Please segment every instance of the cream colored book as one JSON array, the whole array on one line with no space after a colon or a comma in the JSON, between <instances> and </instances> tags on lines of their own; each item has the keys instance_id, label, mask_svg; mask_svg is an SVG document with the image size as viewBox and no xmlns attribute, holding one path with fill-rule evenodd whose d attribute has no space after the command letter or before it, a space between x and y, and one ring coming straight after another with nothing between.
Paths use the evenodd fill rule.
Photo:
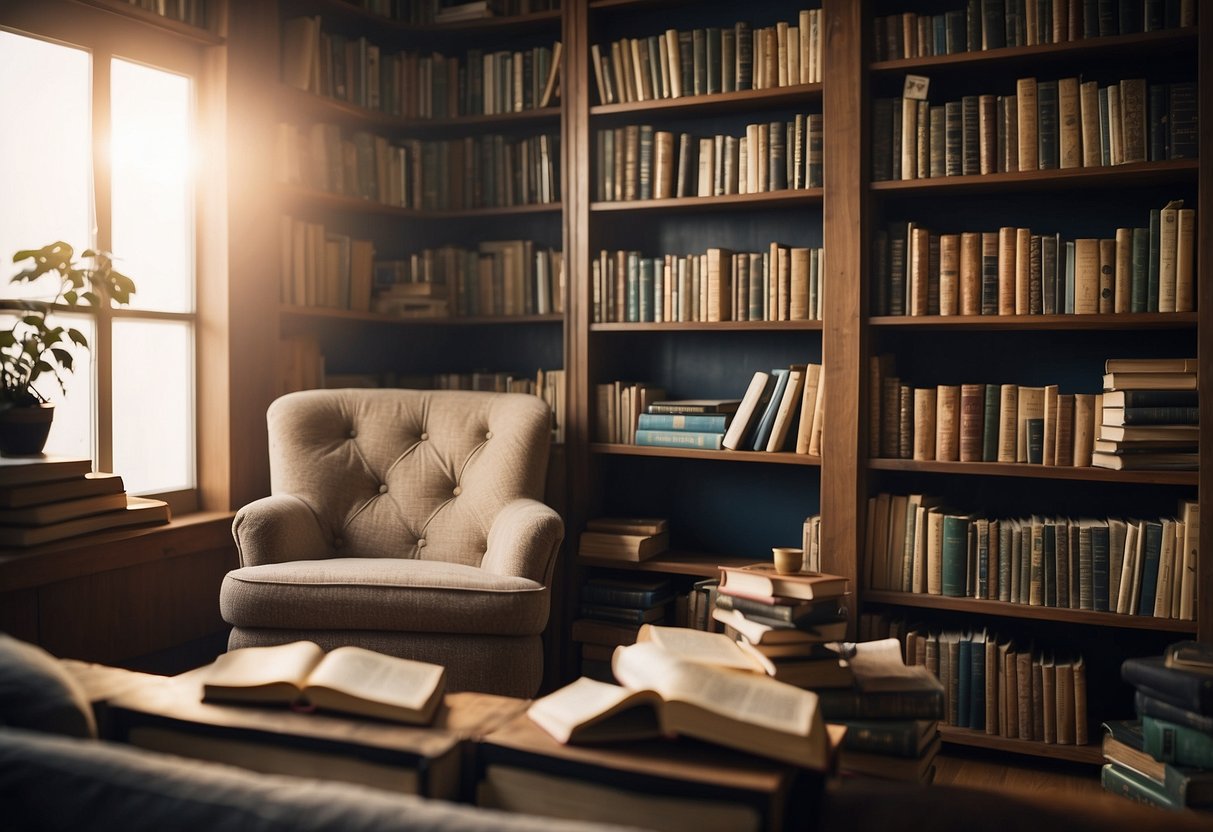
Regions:
<instances>
[{"instance_id":1,"label":"cream colored book","mask_svg":"<svg viewBox=\"0 0 1213 832\"><path fill-rule=\"evenodd\" d=\"M1043 387L1020 386L1017 398L1016 439L1016 463L1028 463L1028 433L1027 424L1030 419L1044 419L1045 391Z\"/></svg>"},{"instance_id":2,"label":"cream colored book","mask_svg":"<svg viewBox=\"0 0 1213 832\"><path fill-rule=\"evenodd\" d=\"M1092 238L1075 240L1074 314L1095 314L1099 312L1100 261L1099 256L1099 240Z\"/></svg>"},{"instance_id":3,"label":"cream colored book","mask_svg":"<svg viewBox=\"0 0 1213 832\"><path fill-rule=\"evenodd\" d=\"M998 245L997 278L998 290L997 307L999 315L1015 315L1016 250L1016 229L1012 227L1001 227L998 233Z\"/></svg>"},{"instance_id":4,"label":"cream colored book","mask_svg":"<svg viewBox=\"0 0 1213 832\"><path fill-rule=\"evenodd\" d=\"M410 724L429 724L445 692L445 668L439 665L394 657L351 646L341 647L327 653L314 642L299 641L277 646L242 648L221 655L209 669L204 680L203 700L295 705L327 709Z\"/></svg>"},{"instance_id":5,"label":"cream colored book","mask_svg":"<svg viewBox=\"0 0 1213 832\"><path fill-rule=\"evenodd\" d=\"M939 461L958 461L960 444L960 385L940 385L937 389L937 406L935 456Z\"/></svg>"},{"instance_id":6,"label":"cream colored book","mask_svg":"<svg viewBox=\"0 0 1213 832\"><path fill-rule=\"evenodd\" d=\"M1095 431L1095 396L1091 394L1074 394L1075 406L1073 429L1073 449L1072 464L1076 467L1089 467L1091 464Z\"/></svg>"},{"instance_id":7,"label":"cream colored book","mask_svg":"<svg viewBox=\"0 0 1213 832\"><path fill-rule=\"evenodd\" d=\"M1196 587L1196 573L1199 550L1200 522L1199 513L1199 503L1192 500L1184 500L1181 504L1180 514L1183 528L1183 549L1180 581L1181 585L1179 607L1177 617L1184 620L1193 620L1194 610Z\"/></svg>"},{"instance_id":8,"label":"cream colored book","mask_svg":"<svg viewBox=\"0 0 1213 832\"><path fill-rule=\"evenodd\" d=\"M1097 167L1102 165L1101 156L1101 148L1098 82L1093 80L1079 84L1079 105L1081 122L1082 160L1082 167Z\"/></svg>"},{"instance_id":9,"label":"cream colored book","mask_svg":"<svg viewBox=\"0 0 1213 832\"><path fill-rule=\"evenodd\" d=\"M742 651L737 642L724 633L699 630L693 628L643 624L637 634L636 643L653 643L682 661L722 668L758 673L767 673L766 666L749 653Z\"/></svg>"},{"instance_id":10,"label":"cream colored book","mask_svg":"<svg viewBox=\"0 0 1213 832\"><path fill-rule=\"evenodd\" d=\"M1038 169L1037 97L1037 82L1035 78L1023 78L1017 80L1016 95L1017 107L1018 171L1034 171Z\"/></svg>"},{"instance_id":11,"label":"cream colored book","mask_svg":"<svg viewBox=\"0 0 1213 832\"><path fill-rule=\"evenodd\" d=\"M808 454L814 456L821 456L824 426L825 386L826 378L823 371L819 380L813 418L813 426L809 441Z\"/></svg>"},{"instance_id":12,"label":"cream colored book","mask_svg":"<svg viewBox=\"0 0 1213 832\"><path fill-rule=\"evenodd\" d=\"M1027 228L1016 228L1016 255L1014 311L1016 315L1026 315L1030 313L1031 264L1031 230Z\"/></svg>"},{"instance_id":13,"label":"cream colored book","mask_svg":"<svg viewBox=\"0 0 1213 832\"><path fill-rule=\"evenodd\" d=\"M1189 312L1195 309L1194 293L1195 273L1195 257L1196 209L1180 208L1177 213L1176 277L1175 296L1175 312Z\"/></svg>"},{"instance_id":14,"label":"cream colored book","mask_svg":"<svg viewBox=\"0 0 1213 832\"><path fill-rule=\"evenodd\" d=\"M982 244L982 234L977 232L965 232L961 234L959 261L959 315L981 315Z\"/></svg>"},{"instance_id":15,"label":"cream colored book","mask_svg":"<svg viewBox=\"0 0 1213 832\"><path fill-rule=\"evenodd\" d=\"M1083 165L1081 137L1079 80L1075 77L1058 79L1058 90L1060 139L1060 168L1077 168Z\"/></svg>"},{"instance_id":16,"label":"cream colored book","mask_svg":"<svg viewBox=\"0 0 1213 832\"><path fill-rule=\"evenodd\" d=\"M817 406L817 400L820 386L822 366L818 364L808 364L806 368L801 399L800 417L795 448L795 453L808 454L813 429L813 419Z\"/></svg>"},{"instance_id":17,"label":"cream colored book","mask_svg":"<svg viewBox=\"0 0 1213 832\"><path fill-rule=\"evenodd\" d=\"M920 461L933 461L936 457L937 412L937 392L935 388L914 388L914 428L913 459Z\"/></svg>"},{"instance_id":18,"label":"cream colored book","mask_svg":"<svg viewBox=\"0 0 1213 832\"><path fill-rule=\"evenodd\" d=\"M770 393L771 374L763 371L756 371L722 441L723 447L733 450L737 449L750 431L751 424L754 420L759 407L764 406Z\"/></svg>"},{"instance_id":19,"label":"cream colored book","mask_svg":"<svg viewBox=\"0 0 1213 832\"><path fill-rule=\"evenodd\" d=\"M1112 311L1116 313L1126 313L1130 311L1132 271L1132 228L1117 228L1115 238L1114 279L1113 278L1114 290L1112 301L1113 307Z\"/></svg>"},{"instance_id":20,"label":"cream colored book","mask_svg":"<svg viewBox=\"0 0 1213 832\"><path fill-rule=\"evenodd\" d=\"M678 33L677 29L669 29L664 33L669 59L670 90L672 99L684 96L683 83L681 75L681 62L680 58Z\"/></svg>"},{"instance_id":21,"label":"cream colored book","mask_svg":"<svg viewBox=\"0 0 1213 832\"><path fill-rule=\"evenodd\" d=\"M1160 211L1159 275L1158 298L1158 312L1176 312L1177 284L1178 217L1182 201L1171 201Z\"/></svg>"},{"instance_id":22,"label":"cream colored book","mask_svg":"<svg viewBox=\"0 0 1213 832\"><path fill-rule=\"evenodd\" d=\"M998 445L997 462L1015 462L1017 458L1017 434L1018 400L1019 386L1014 384L1003 384L1000 388L1000 406L998 432Z\"/></svg>"},{"instance_id":23,"label":"cream colored book","mask_svg":"<svg viewBox=\"0 0 1213 832\"><path fill-rule=\"evenodd\" d=\"M939 314L946 316L958 315L960 311L960 280L961 234L942 234L939 239Z\"/></svg>"},{"instance_id":24,"label":"cream colored book","mask_svg":"<svg viewBox=\"0 0 1213 832\"><path fill-rule=\"evenodd\" d=\"M759 675L687 661L650 641L616 648L611 667L621 686L582 678L536 701L528 710L529 718L561 743L575 743L679 734L817 770L827 769L835 742L821 718L817 694Z\"/></svg>"},{"instance_id":25,"label":"cream colored book","mask_svg":"<svg viewBox=\"0 0 1213 832\"><path fill-rule=\"evenodd\" d=\"M1055 465L1056 455L1059 390L1058 385L1048 385L1043 388L1044 393L1043 412L1042 464L1050 466Z\"/></svg>"},{"instance_id":26,"label":"cream colored book","mask_svg":"<svg viewBox=\"0 0 1213 832\"><path fill-rule=\"evenodd\" d=\"M1153 611L1154 617L1163 618L1177 617L1172 615L1171 608L1172 585L1174 580L1176 551L1175 536L1176 520L1164 517L1161 521L1162 527L1161 543L1158 564Z\"/></svg>"}]
</instances>

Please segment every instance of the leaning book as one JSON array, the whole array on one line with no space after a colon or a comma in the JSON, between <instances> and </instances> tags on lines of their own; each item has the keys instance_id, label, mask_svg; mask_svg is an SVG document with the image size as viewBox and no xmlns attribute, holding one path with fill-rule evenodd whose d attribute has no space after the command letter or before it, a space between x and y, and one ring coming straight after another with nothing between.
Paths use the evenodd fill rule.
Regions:
<instances>
[{"instance_id":1,"label":"leaning book","mask_svg":"<svg viewBox=\"0 0 1213 832\"><path fill-rule=\"evenodd\" d=\"M619 740L633 740L678 734L820 771L829 769L843 732L833 728L834 737L822 721L815 694L760 675L685 661L650 641L616 648L611 667L622 687L583 677L534 703L528 711L529 718L562 743L588 743Z\"/></svg>"},{"instance_id":2,"label":"leaning book","mask_svg":"<svg viewBox=\"0 0 1213 832\"><path fill-rule=\"evenodd\" d=\"M203 700L289 705L306 708L313 707L410 724L430 724L445 690L445 668L439 665L388 656L352 646L341 647L327 653L314 642L299 641L277 646L243 648L221 655L211 667L204 681Z\"/></svg>"}]
</instances>

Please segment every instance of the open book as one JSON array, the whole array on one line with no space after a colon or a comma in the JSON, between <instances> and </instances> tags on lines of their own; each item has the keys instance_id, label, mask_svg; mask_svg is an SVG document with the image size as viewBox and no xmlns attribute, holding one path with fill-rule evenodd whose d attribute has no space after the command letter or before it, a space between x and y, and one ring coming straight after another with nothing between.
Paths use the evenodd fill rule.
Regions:
<instances>
[{"instance_id":1,"label":"open book","mask_svg":"<svg viewBox=\"0 0 1213 832\"><path fill-rule=\"evenodd\" d=\"M278 646L242 648L222 655L211 666L204 679L203 700L303 705L411 724L430 724L441 701L445 685L445 668L439 665L398 658L351 646L341 647L327 653L312 641L300 641Z\"/></svg>"},{"instance_id":2,"label":"open book","mask_svg":"<svg viewBox=\"0 0 1213 832\"><path fill-rule=\"evenodd\" d=\"M640 739L679 734L816 770L827 770L841 735L831 737L817 708L817 695L761 675L686 661L650 641L616 648L611 668L623 687L583 678L535 702L527 712L531 719L560 742L574 743Z\"/></svg>"}]
</instances>

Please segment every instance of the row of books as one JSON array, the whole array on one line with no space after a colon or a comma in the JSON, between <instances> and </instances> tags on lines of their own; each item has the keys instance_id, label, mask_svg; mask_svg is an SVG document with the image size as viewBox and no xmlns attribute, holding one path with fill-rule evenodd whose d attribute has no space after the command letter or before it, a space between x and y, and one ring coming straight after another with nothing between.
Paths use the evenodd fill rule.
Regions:
<instances>
[{"instance_id":1,"label":"row of books","mask_svg":"<svg viewBox=\"0 0 1213 832\"><path fill-rule=\"evenodd\" d=\"M941 630L909 625L904 636L906 663L925 666L940 679L945 691L945 724L1008 738L1063 745L1086 745L1089 741L1086 671L1084 657L1046 649L986 630Z\"/></svg>"},{"instance_id":2,"label":"row of books","mask_svg":"<svg viewBox=\"0 0 1213 832\"><path fill-rule=\"evenodd\" d=\"M819 248L793 247L772 243L766 252L737 252L721 248L710 248L702 254L645 257L640 251L602 250L591 263L592 322L612 322L821 320L824 301L824 250Z\"/></svg>"},{"instance_id":3,"label":"row of books","mask_svg":"<svg viewBox=\"0 0 1213 832\"><path fill-rule=\"evenodd\" d=\"M936 14L908 12L874 17L873 42L875 61L944 55L1009 47L1063 43L1097 37L1132 34L1195 25L1196 0L1025 0L968 0L965 7Z\"/></svg>"},{"instance_id":4,"label":"row of books","mask_svg":"<svg viewBox=\"0 0 1213 832\"><path fill-rule=\"evenodd\" d=\"M113 473L93 473L90 459L40 454L30 456L0 457L0 547L28 547L92 533L127 527L168 522L171 514L167 503L159 500L131 496L126 493L121 476Z\"/></svg>"},{"instance_id":5,"label":"row of books","mask_svg":"<svg viewBox=\"0 0 1213 832\"><path fill-rule=\"evenodd\" d=\"M517 112L549 106L559 93L559 69L562 49L559 40L552 47L538 46L514 51L470 49L462 57L435 53L389 51L364 37L351 37L322 29L321 16L291 17L283 23L282 79L291 87L394 116L413 119L424 119Z\"/></svg>"},{"instance_id":6,"label":"row of books","mask_svg":"<svg viewBox=\"0 0 1213 832\"><path fill-rule=\"evenodd\" d=\"M341 0L353 6L389 19L411 24L449 23L463 20L503 16L515 16L560 9L562 0Z\"/></svg>"},{"instance_id":7,"label":"row of books","mask_svg":"<svg viewBox=\"0 0 1213 832\"><path fill-rule=\"evenodd\" d=\"M559 444L565 441L566 410L567 406L566 377L564 369L548 369L540 368L530 375L502 372L442 373L432 376L432 389L465 390L527 394L539 396L548 404L552 414L552 441Z\"/></svg>"},{"instance_id":8,"label":"row of books","mask_svg":"<svg viewBox=\"0 0 1213 832\"><path fill-rule=\"evenodd\" d=\"M312 222L284 214L280 216L280 299L283 304L364 311L370 311L374 268L374 244L372 240L358 239L326 228L323 223Z\"/></svg>"},{"instance_id":9,"label":"row of books","mask_svg":"<svg viewBox=\"0 0 1213 832\"><path fill-rule=\"evenodd\" d=\"M1213 652L1208 645L1188 640L1168 645L1161 656L1133 657L1122 662L1121 677L1135 688L1136 719L1105 721L1102 748L1106 762L1100 776L1105 790L1172 811L1194 809L1207 812L1213 810L1213 685Z\"/></svg>"},{"instance_id":10,"label":"row of books","mask_svg":"<svg viewBox=\"0 0 1213 832\"><path fill-rule=\"evenodd\" d=\"M639 38L624 38L608 43L591 45L591 58L600 104L612 104L818 83L822 81L821 9L799 11L795 23L781 21L772 26L754 29L744 20L730 26L681 30L669 29L660 34Z\"/></svg>"},{"instance_id":11,"label":"row of books","mask_svg":"<svg viewBox=\"0 0 1213 832\"><path fill-rule=\"evenodd\" d=\"M1027 228L1003 227L996 231L939 234L912 222L891 223L876 232L873 248L874 268L873 314L882 315L1004 315L1187 312L1195 310L1195 211L1177 200L1150 212L1147 226L1116 229L1114 238L1065 239L1059 234L1038 234Z\"/></svg>"},{"instance_id":12,"label":"row of books","mask_svg":"<svg viewBox=\"0 0 1213 832\"><path fill-rule=\"evenodd\" d=\"M744 136L719 135L702 137L653 129L652 125L630 125L596 132L596 198L601 201L628 201L696 196L701 197L817 188L822 186L822 117L818 114L797 114L792 120L748 124Z\"/></svg>"},{"instance_id":13,"label":"row of books","mask_svg":"<svg viewBox=\"0 0 1213 832\"><path fill-rule=\"evenodd\" d=\"M376 261L373 269L376 310L390 314L408 313L462 316L499 316L540 315L564 312L565 291L562 254L559 250L542 248L529 240L481 241L474 249L449 245L413 253L407 258Z\"/></svg>"},{"instance_id":14,"label":"row of books","mask_svg":"<svg viewBox=\"0 0 1213 832\"><path fill-rule=\"evenodd\" d=\"M1015 94L972 95L940 105L908 97L874 99L872 160L874 181L909 180L950 176L1118 165L1139 162L1197 158L1196 83L1148 84L1145 79L1127 79L1106 86L1072 77L1038 82L1034 77L1017 79Z\"/></svg>"},{"instance_id":15,"label":"row of books","mask_svg":"<svg viewBox=\"0 0 1213 832\"><path fill-rule=\"evenodd\" d=\"M207 0L126 0L130 5L155 13L161 16L203 28L207 27Z\"/></svg>"},{"instance_id":16,"label":"row of books","mask_svg":"<svg viewBox=\"0 0 1213 832\"><path fill-rule=\"evenodd\" d=\"M283 123L278 128L278 181L284 185L299 186L416 210L458 210L560 202L559 136L546 134L524 138L491 134L457 139L429 141L414 139L393 144L385 137L358 130L345 138L337 125L318 123L305 128Z\"/></svg>"},{"instance_id":17,"label":"row of books","mask_svg":"<svg viewBox=\"0 0 1213 832\"><path fill-rule=\"evenodd\" d=\"M1176 517L1153 519L1033 517L1000 518L949 508L941 498L924 494L898 495L883 492L869 499L865 546L868 584L872 589L1002 601L1012 603L1187 620L1194 619L1199 538L1199 510L1196 501L1181 500Z\"/></svg>"}]
</instances>

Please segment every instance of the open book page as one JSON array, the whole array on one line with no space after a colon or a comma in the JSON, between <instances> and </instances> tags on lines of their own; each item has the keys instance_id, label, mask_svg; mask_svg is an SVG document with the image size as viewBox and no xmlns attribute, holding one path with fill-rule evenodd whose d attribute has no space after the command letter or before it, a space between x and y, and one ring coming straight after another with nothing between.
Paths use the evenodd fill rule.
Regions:
<instances>
[{"instance_id":1,"label":"open book page","mask_svg":"<svg viewBox=\"0 0 1213 832\"><path fill-rule=\"evenodd\" d=\"M669 627L644 624L637 634L637 643L652 642L682 661L761 673L767 672L764 667L740 649L736 642L723 633L716 633L682 627Z\"/></svg>"},{"instance_id":2,"label":"open book page","mask_svg":"<svg viewBox=\"0 0 1213 832\"><path fill-rule=\"evenodd\" d=\"M875 641L856 643L849 661L860 689L864 691L897 690L907 690L919 687L934 687L937 683L934 676L927 668L918 665L908 666L904 664L900 643L894 637Z\"/></svg>"},{"instance_id":3,"label":"open book page","mask_svg":"<svg viewBox=\"0 0 1213 832\"><path fill-rule=\"evenodd\" d=\"M335 649L315 668L308 680L306 694L313 704L326 705L325 690L336 691L365 700L384 703L396 707L419 711L423 710L444 682L445 668L440 665L388 656L360 648L347 646Z\"/></svg>"},{"instance_id":4,"label":"open book page","mask_svg":"<svg viewBox=\"0 0 1213 832\"><path fill-rule=\"evenodd\" d=\"M209 669L204 680L204 698L224 698L237 697L245 699L289 700L298 694L310 672L324 657L324 652L315 642L299 641L277 646L242 648L220 655Z\"/></svg>"},{"instance_id":5,"label":"open book page","mask_svg":"<svg viewBox=\"0 0 1213 832\"><path fill-rule=\"evenodd\" d=\"M527 711L528 717L562 744L574 741L628 740L654 737L660 733L655 708L660 702L655 694L636 693L619 686L583 677L534 702Z\"/></svg>"},{"instance_id":6,"label":"open book page","mask_svg":"<svg viewBox=\"0 0 1213 832\"><path fill-rule=\"evenodd\" d=\"M812 734L817 713L817 697L815 693L790 686L765 676L683 661L650 641L617 648L612 659L612 669L617 679L630 690L655 690L667 701L680 701L731 719L789 734L808 737Z\"/></svg>"}]
</instances>

